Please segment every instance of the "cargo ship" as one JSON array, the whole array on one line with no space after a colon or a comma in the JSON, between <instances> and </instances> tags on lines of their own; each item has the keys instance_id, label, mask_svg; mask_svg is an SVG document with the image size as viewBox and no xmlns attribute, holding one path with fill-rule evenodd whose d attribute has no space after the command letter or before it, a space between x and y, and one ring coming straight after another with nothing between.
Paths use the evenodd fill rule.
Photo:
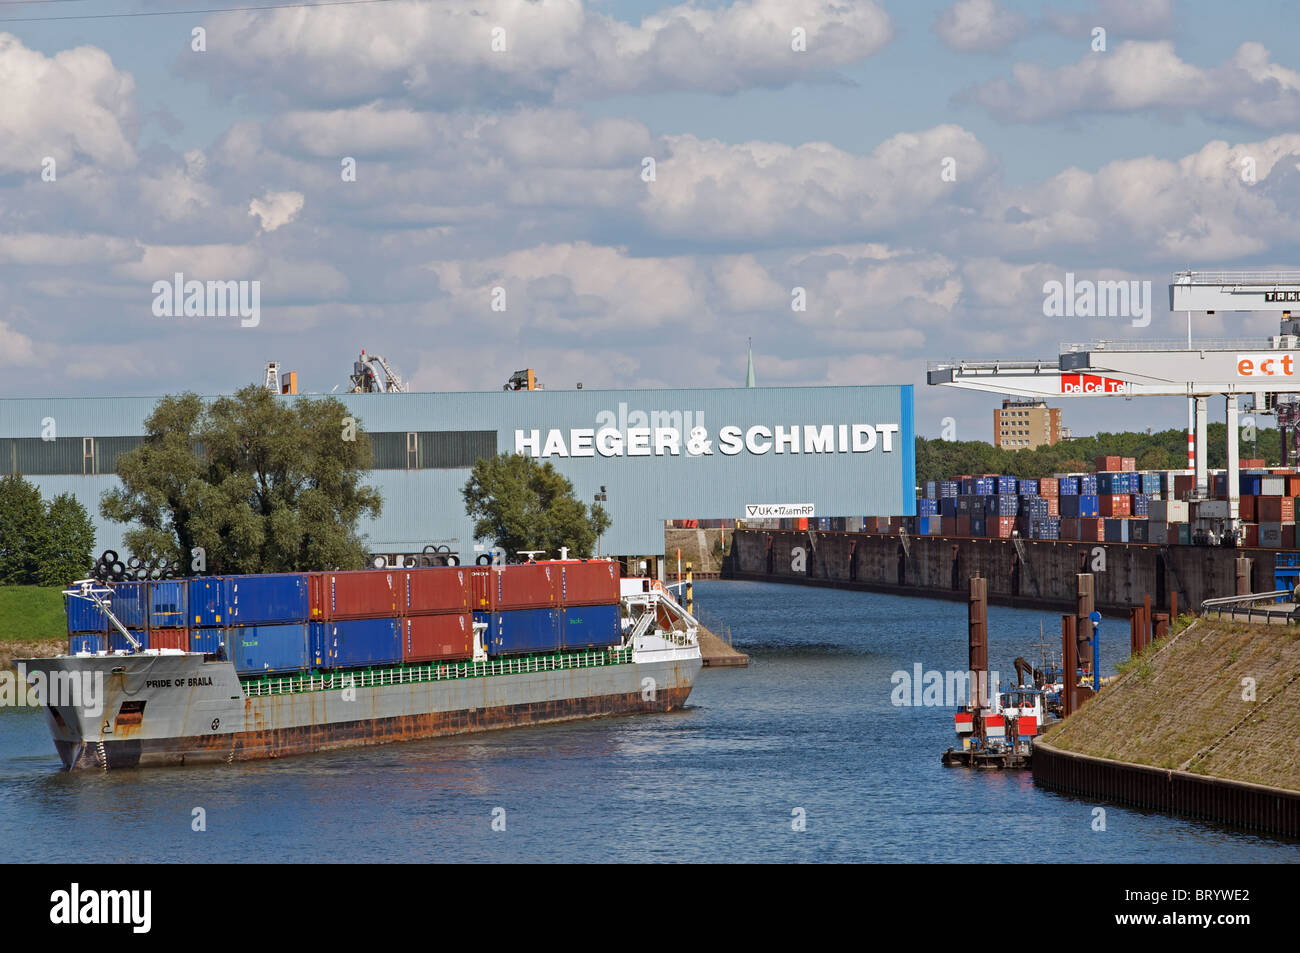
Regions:
<instances>
[{"instance_id":1,"label":"cargo ship","mask_svg":"<svg viewBox=\"0 0 1300 953\"><path fill-rule=\"evenodd\" d=\"M684 706L702 663L696 621L656 579L621 577L618 563L604 560L556 560L514 565L229 576L128 583L77 582L68 589L69 654L21 661L30 684L45 686L44 711L62 764L68 770L247 761L382 743L606 715L670 711Z\"/></svg>"}]
</instances>

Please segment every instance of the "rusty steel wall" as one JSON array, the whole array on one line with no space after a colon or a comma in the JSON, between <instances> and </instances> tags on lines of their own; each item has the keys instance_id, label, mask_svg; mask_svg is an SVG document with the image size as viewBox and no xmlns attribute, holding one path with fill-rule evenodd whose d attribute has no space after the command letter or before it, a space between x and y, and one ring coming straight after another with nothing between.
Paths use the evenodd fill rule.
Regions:
<instances>
[{"instance_id":1,"label":"rusty steel wall","mask_svg":"<svg viewBox=\"0 0 1300 953\"><path fill-rule=\"evenodd\" d=\"M1050 790L1274 834L1300 837L1300 792L1115 761L1066 752L1038 740L1034 747L1031 768L1035 783Z\"/></svg>"},{"instance_id":2,"label":"rusty steel wall","mask_svg":"<svg viewBox=\"0 0 1300 953\"><path fill-rule=\"evenodd\" d=\"M723 578L740 578L866 589L960 600L967 599L969 577L978 574L987 579L990 602L1075 610L1077 573L1093 572L1096 608L1103 611L1124 611L1151 595L1153 608L1167 609L1171 592L1177 591L1179 607L1195 610L1204 599L1235 593L1237 556L1255 557L1255 591L1271 590L1273 551L1069 541L1023 540L1026 564L1021 566L1015 543L1005 539L910 536L905 547L899 535L758 529L735 531ZM1105 571L1093 567L1098 549L1105 554Z\"/></svg>"}]
</instances>

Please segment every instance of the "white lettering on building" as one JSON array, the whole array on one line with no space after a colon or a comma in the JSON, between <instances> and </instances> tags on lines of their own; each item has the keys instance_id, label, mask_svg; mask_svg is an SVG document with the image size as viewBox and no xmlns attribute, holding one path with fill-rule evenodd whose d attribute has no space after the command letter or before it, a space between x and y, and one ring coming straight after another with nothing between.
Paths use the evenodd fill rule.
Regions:
<instances>
[{"instance_id":1,"label":"white lettering on building","mask_svg":"<svg viewBox=\"0 0 1300 953\"><path fill-rule=\"evenodd\" d=\"M686 412L628 412L622 403L620 416L607 411L598 416L598 429L515 430L514 453L540 458L713 455L715 445L707 430L699 422L703 415ZM746 428L727 424L716 433L716 451L724 456L784 454L892 453L900 424L753 425ZM630 425L623 430L613 425L625 422ZM669 420L669 425L651 426L652 421L656 424Z\"/></svg>"}]
</instances>

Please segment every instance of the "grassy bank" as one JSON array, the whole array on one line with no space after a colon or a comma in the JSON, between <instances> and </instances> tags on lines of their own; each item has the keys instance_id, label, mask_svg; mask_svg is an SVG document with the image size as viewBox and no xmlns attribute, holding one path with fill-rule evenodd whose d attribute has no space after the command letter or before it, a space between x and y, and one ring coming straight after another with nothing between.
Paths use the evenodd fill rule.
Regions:
<instances>
[{"instance_id":1,"label":"grassy bank","mask_svg":"<svg viewBox=\"0 0 1300 953\"><path fill-rule=\"evenodd\" d=\"M1060 749L1089 755L1228 779L1300 790L1300 750L1294 741L1300 732L1300 629L1202 620L1148 649L1129 664L1121 666L1122 675L1045 738Z\"/></svg>"},{"instance_id":2,"label":"grassy bank","mask_svg":"<svg viewBox=\"0 0 1300 953\"><path fill-rule=\"evenodd\" d=\"M63 597L59 589L33 586L0 586L0 668L10 668L12 658L28 656L39 657L48 656L67 650L66 621Z\"/></svg>"}]
</instances>

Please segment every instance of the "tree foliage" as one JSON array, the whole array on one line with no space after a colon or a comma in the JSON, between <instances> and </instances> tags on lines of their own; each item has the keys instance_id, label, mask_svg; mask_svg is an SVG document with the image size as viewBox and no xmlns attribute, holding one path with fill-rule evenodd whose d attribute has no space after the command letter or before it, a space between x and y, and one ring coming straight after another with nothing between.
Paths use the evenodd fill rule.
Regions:
<instances>
[{"instance_id":1,"label":"tree foliage","mask_svg":"<svg viewBox=\"0 0 1300 953\"><path fill-rule=\"evenodd\" d=\"M607 530L612 521L603 507L595 505L590 509L574 497L572 484L549 463L541 464L527 455L502 453L496 457L478 460L463 491L467 515L474 520L475 538L492 540L512 557L520 551L541 550L554 558L562 547L568 547L571 556L583 559L592 555L598 536Z\"/></svg>"},{"instance_id":2,"label":"tree foliage","mask_svg":"<svg viewBox=\"0 0 1300 953\"><path fill-rule=\"evenodd\" d=\"M366 555L356 524L381 512L382 501L377 491L361 482L372 461L369 440L339 401L331 398L284 401L261 386L251 385L208 404L192 392L161 399L145 423L146 440L117 461L122 488L105 492L100 502L103 517L132 526L123 534L132 553L180 560L188 569L194 548L202 548L208 571L240 573L363 568Z\"/></svg>"},{"instance_id":3,"label":"tree foliage","mask_svg":"<svg viewBox=\"0 0 1300 953\"><path fill-rule=\"evenodd\" d=\"M1093 472L1096 457L1101 455L1134 457L1138 469L1185 469L1187 465L1187 438L1185 430L1172 429L1149 434L1131 432L1103 433L1023 450L1004 450L982 441L947 441L916 438L916 470L919 483L985 473L1009 474L1030 479L1065 472ZM1268 466L1280 466L1280 435L1277 429L1257 429L1254 440L1240 440L1241 458L1263 458ZM1226 466L1226 426L1220 422L1207 426L1208 466L1213 468Z\"/></svg>"},{"instance_id":4,"label":"tree foliage","mask_svg":"<svg viewBox=\"0 0 1300 953\"><path fill-rule=\"evenodd\" d=\"M61 586L87 575L92 564L95 539L94 526L85 508L70 494L60 494L47 503L43 501L38 487L16 473L0 478L0 584Z\"/></svg>"}]
</instances>

